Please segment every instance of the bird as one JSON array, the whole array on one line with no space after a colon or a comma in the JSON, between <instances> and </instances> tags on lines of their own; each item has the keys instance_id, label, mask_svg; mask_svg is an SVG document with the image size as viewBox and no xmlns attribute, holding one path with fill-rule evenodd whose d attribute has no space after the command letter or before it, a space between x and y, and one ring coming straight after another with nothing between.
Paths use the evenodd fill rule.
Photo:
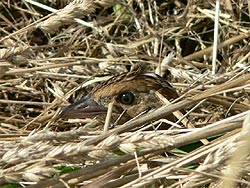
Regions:
<instances>
[{"instance_id":1,"label":"bird","mask_svg":"<svg viewBox=\"0 0 250 188\"><path fill-rule=\"evenodd\" d=\"M175 88L163 77L159 75L152 72L147 72L144 66L140 64L132 67L130 71L126 72L116 75L105 81L97 85L93 88L91 92L81 99L63 108L59 114L59 118L66 119L75 119L96 118L100 122L104 122L107 112L109 103L112 103L113 105L111 117L111 123L122 124L144 112L147 112L153 109L155 109L163 105L163 103L155 93L157 91L168 100L172 100L178 98L178 94ZM166 119L173 120L173 115L169 115Z\"/></svg>"}]
</instances>

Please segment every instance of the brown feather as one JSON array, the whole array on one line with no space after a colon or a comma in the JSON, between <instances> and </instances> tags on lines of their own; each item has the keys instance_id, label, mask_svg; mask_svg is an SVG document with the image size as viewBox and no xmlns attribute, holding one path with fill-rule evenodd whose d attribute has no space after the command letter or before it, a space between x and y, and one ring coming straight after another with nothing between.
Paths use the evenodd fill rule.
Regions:
<instances>
[{"instance_id":1,"label":"brown feather","mask_svg":"<svg viewBox=\"0 0 250 188\"><path fill-rule=\"evenodd\" d=\"M155 95L156 90L169 100L174 99L178 97L176 90L172 87L170 83L163 78L156 74L152 73L145 73L145 69L140 66L136 66L138 67L133 67L131 71L115 76L93 88L91 95L87 98L73 104L68 107L68 112L66 108L61 114L68 118L74 118L74 113L78 115L75 117L88 117L92 114L97 117L100 121L104 121L105 117L104 109L108 107L108 104L112 102L114 104L113 109L112 117L114 122L122 112L126 111L120 121L122 123L139 114L144 111L146 111L149 109L154 109L163 105L160 99ZM125 100L134 100L132 101L127 101L131 103L124 103L120 98L125 96ZM101 109L101 111L98 115L98 111L95 112L94 109ZM86 103L94 105L92 106L86 105ZM85 113L86 115L82 114L80 113Z\"/></svg>"}]
</instances>

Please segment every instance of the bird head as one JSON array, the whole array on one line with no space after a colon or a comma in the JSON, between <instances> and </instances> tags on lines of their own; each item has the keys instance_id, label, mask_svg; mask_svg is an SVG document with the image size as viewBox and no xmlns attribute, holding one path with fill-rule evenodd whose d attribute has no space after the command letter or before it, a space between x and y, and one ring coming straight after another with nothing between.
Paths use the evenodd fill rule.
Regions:
<instances>
[{"instance_id":1,"label":"bird head","mask_svg":"<svg viewBox=\"0 0 250 188\"><path fill-rule=\"evenodd\" d=\"M80 118L92 118L96 117L99 121L104 121L105 119L109 103L113 103L112 118L113 122L122 114L124 115L119 119L119 123L123 123L132 118L143 112L159 107L163 105L160 99L155 95L156 90L169 100L177 98L178 96L175 89L162 77L156 74L152 73L147 73L143 71L143 69L136 67L129 72L123 73L119 75L115 76L93 88L92 92L80 100L70 105L63 109L59 115L59 118L65 118L69 119Z\"/></svg>"}]
</instances>

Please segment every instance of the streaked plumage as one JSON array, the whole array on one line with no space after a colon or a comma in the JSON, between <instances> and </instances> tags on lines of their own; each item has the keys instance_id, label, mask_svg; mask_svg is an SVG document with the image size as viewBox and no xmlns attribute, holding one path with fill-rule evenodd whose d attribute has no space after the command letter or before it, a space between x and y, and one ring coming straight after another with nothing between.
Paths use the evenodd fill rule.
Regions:
<instances>
[{"instance_id":1,"label":"streaked plumage","mask_svg":"<svg viewBox=\"0 0 250 188\"><path fill-rule=\"evenodd\" d=\"M104 121L105 119L107 108L109 103L113 101L113 105L112 118L113 122L124 112L123 117L119 120L119 124L124 122L147 110L154 109L163 105L160 100L155 94L156 90L169 100L174 99L178 97L176 90L163 78L156 74L152 73L145 73L141 67L136 67L129 72L128 72L115 76L93 88L92 92L79 101L74 103L63 109L59 116L61 118L66 118L70 119L77 118L91 118L96 117L99 121Z\"/></svg>"}]
</instances>

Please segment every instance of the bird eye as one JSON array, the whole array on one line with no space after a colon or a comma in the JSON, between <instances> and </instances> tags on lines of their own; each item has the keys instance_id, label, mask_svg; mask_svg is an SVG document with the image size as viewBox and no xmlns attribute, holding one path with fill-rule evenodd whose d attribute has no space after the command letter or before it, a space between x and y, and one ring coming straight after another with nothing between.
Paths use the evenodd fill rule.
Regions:
<instances>
[{"instance_id":1,"label":"bird eye","mask_svg":"<svg viewBox=\"0 0 250 188\"><path fill-rule=\"evenodd\" d=\"M135 97L133 93L129 92L126 92L119 94L117 98L117 100L121 103L126 105L130 105L134 103L135 99Z\"/></svg>"}]
</instances>

